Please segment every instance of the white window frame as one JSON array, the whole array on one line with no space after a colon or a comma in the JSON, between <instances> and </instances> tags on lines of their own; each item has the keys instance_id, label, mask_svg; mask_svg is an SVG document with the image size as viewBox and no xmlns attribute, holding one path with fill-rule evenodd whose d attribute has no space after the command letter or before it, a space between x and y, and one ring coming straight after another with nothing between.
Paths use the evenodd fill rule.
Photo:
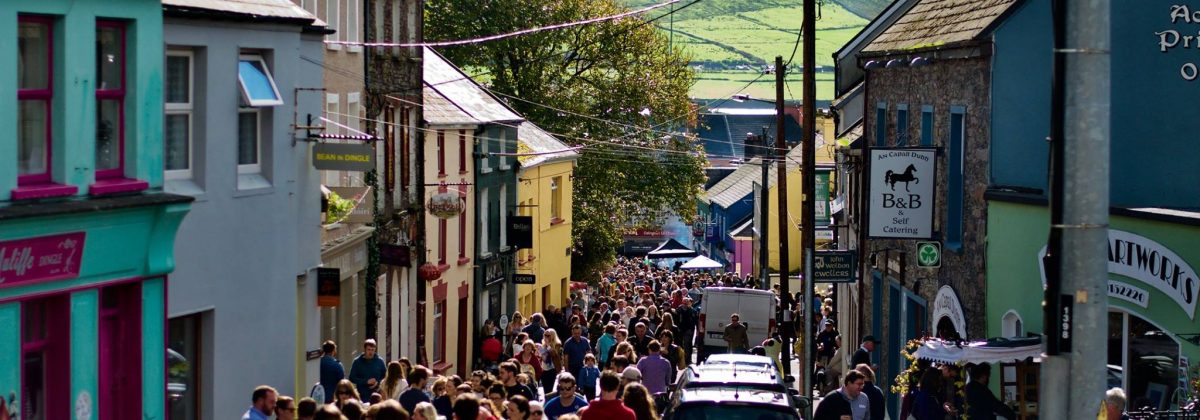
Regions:
<instances>
[{"instance_id":1,"label":"white window frame","mask_svg":"<svg viewBox=\"0 0 1200 420\"><path fill-rule=\"evenodd\" d=\"M550 179L551 210L550 214L552 222L556 220L563 220L561 205L562 207L561 198L559 191L562 187L560 182L561 176L555 176ZM555 200L556 194L559 194L557 201Z\"/></svg>"},{"instance_id":2,"label":"white window frame","mask_svg":"<svg viewBox=\"0 0 1200 420\"><path fill-rule=\"evenodd\" d=\"M275 106L283 104L283 98L279 91L273 76L267 63L261 54L239 54L239 62L245 60L258 61L262 66L263 71L277 99L273 100L255 100L251 99L248 89L247 89L239 71L238 76L239 86L241 90L244 103L251 107Z\"/></svg>"},{"instance_id":3,"label":"white window frame","mask_svg":"<svg viewBox=\"0 0 1200 420\"><path fill-rule=\"evenodd\" d=\"M488 206L490 199L488 195L490 189L481 187L479 197L479 204L480 208L478 216L480 223L480 229L477 233L478 240L480 244L480 252L481 256L487 256L491 254L489 236L489 210Z\"/></svg>"},{"instance_id":4,"label":"white window frame","mask_svg":"<svg viewBox=\"0 0 1200 420\"><path fill-rule=\"evenodd\" d=\"M347 8L347 22L345 34L342 38L346 41L353 42L361 42L361 25L359 7L360 0L349 0ZM358 53L362 51L362 45L347 45L346 51L350 53Z\"/></svg>"},{"instance_id":5,"label":"white window frame","mask_svg":"<svg viewBox=\"0 0 1200 420\"><path fill-rule=\"evenodd\" d=\"M343 40L343 34L341 30L341 25L339 25L340 11L340 4L342 0L325 0L326 5L325 10L325 19L328 29L334 30L334 33L326 36L326 41L339 41ZM325 44L327 49L332 50L342 50L341 44L331 43L333 44Z\"/></svg>"},{"instance_id":6,"label":"white window frame","mask_svg":"<svg viewBox=\"0 0 1200 420\"><path fill-rule=\"evenodd\" d=\"M501 153L502 153L506 150L507 132L505 128L500 129L499 142L499 149ZM500 155L498 161L498 165L500 170L506 170L510 169L508 162L509 157L502 154Z\"/></svg>"},{"instance_id":7,"label":"white window frame","mask_svg":"<svg viewBox=\"0 0 1200 420\"><path fill-rule=\"evenodd\" d=\"M164 115L182 115L187 115L187 122L186 145L188 156L186 169L170 170L165 170L165 154L164 158L164 180L191 179L193 175L195 161L194 156L194 139L193 132L194 106L195 102L194 97L194 52L189 50L167 50L166 57L186 57L188 62L187 68L188 90L187 94L188 102L184 103L174 102L166 102L164 93ZM167 119L164 117L164 129Z\"/></svg>"},{"instance_id":8,"label":"white window frame","mask_svg":"<svg viewBox=\"0 0 1200 420\"><path fill-rule=\"evenodd\" d=\"M255 164L238 164L238 175L251 174L257 174L261 173L262 162L263 158L262 153L263 148L262 127L262 119L261 110L253 107L241 107L237 110L239 123L241 113L252 113L255 115L256 127L256 140L255 144L256 154ZM234 150L240 149L240 139L238 139L238 147ZM238 131L240 136L240 128Z\"/></svg>"},{"instance_id":9,"label":"white window frame","mask_svg":"<svg viewBox=\"0 0 1200 420\"><path fill-rule=\"evenodd\" d=\"M500 205L499 224L500 228L499 233L499 246L501 250L507 250L509 247L507 241L507 233L506 235L507 227L507 184L501 183L499 191L500 195Z\"/></svg>"},{"instance_id":10,"label":"white window frame","mask_svg":"<svg viewBox=\"0 0 1200 420\"><path fill-rule=\"evenodd\" d=\"M476 137L480 143L480 165L478 169L480 173L491 173L489 150L489 144L490 136L485 129L483 137Z\"/></svg>"},{"instance_id":11,"label":"white window frame","mask_svg":"<svg viewBox=\"0 0 1200 420\"><path fill-rule=\"evenodd\" d=\"M351 92L346 94L347 99L346 100L347 105L345 119L345 125L356 130L362 131L361 118L361 96L360 92ZM349 134L358 134L356 133L346 133Z\"/></svg>"},{"instance_id":12,"label":"white window frame","mask_svg":"<svg viewBox=\"0 0 1200 420\"><path fill-rule=\"evenodd\" d=\"M448 309L448 299L440 302L435 302L433 312L433 319L434 341L433 354L435 361L442 361L446 352L446 337L448 334L447 330L450 325L446 324L446 328L442 327L443 323L442 320L446 315L445 313Z\"/></svg>"}]
</instances>

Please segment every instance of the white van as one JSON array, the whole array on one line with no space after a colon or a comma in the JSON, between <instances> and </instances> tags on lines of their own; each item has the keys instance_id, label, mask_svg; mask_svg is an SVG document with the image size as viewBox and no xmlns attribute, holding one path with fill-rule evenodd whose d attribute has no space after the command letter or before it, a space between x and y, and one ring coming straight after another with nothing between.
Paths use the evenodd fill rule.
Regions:
<instances>
[{"instance_id":1,"label":"white van","mask_svg":"<svg viewBox=\"0 0 1200 420\"><path fill-rule=\"evenodd\" d=\"M727 344L724 340L724 329L729 324L731 315L735 313L739 314L740 322L747 326L748 346L751 348L760 344L774 332L776 327L776 296L770 291L755 289L724 287L710 287L703 290L699 318L699 328L701 332L699 351L701 361L710 354L728 352Z\"/></svg>"}]
</instances>

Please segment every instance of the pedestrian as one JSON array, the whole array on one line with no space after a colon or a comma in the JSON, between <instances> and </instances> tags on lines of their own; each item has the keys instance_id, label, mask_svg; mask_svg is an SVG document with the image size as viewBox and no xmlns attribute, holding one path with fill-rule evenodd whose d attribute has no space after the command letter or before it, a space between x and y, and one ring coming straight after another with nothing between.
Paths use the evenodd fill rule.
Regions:
<instances>
[{"instance_id":1,"label":"pedestrian","mask_svg":"<svg viewBox=\"0 0 1200 420\"><path fill-rule=\"evenodd\" d=\"M1105 395L1104 403L1106 414L1106 419L1111 420L1128 420L1129 417L1125 411L1127 401L1125 391L1119 387L1115 387L1108 390Z\"/></svg>"},{"instance_id":2,"label":"pedestrian","mask_svg":"<svg viewBox=\"0 0 1200 420\"><path fill-rule=\"evenodd\" d=\"M744 324L740 323L740 317L736 312L730 316L730 323L724 329L723 339L726 341L729 353L740 354L745 354L748 350L748 343L747 328Z\"/></svg>"},{"instance_id":3,"label":"pedestrian","mask_svg":"<svg viewBox=\"0 0 1200 420\"><path fill-rule=\"evenodd\" d=\"M659 340L662 356L670 362L671 370L668 380L670 384L677 376L678 372L686 368L688 362L681 347L674 344L674 335L669 331L660 331L659 336Z\"/></svg>"},{"instance_id":4,"label":"pedestrian","mask_svg":"<svg viewBox=\"0 0 1200 420\"><path fill-rule=\"evenodd\" d=\"M502 415L507 399L507 392L505 386L501 383L494 383L489 389L487 393L487 399L496 411L492 411L494 415ZM502 364L501 370L503 373L503 362Z\"/></svg>"},{"instance_id":5,"label":"pedestrian","mask_svg":"<svg viewBox=\"0 0 1200 420\"><path fill-rule=\"evenodd\" d=\"M536 313L531 315L529 324L522 329L521 331L527 334L530 340L537 342L543 341L546 326L545 325L544 315L541 313Z\"/></svg>"},{"instance_id":6,"label":"pedestrian","mask_svg":"<svg viewBox=\"0 0 1200 420\"><path fill-rule=\"evenodd\" d=\"M616 351L620 344L628 344L628 332L625 328L617 327L617 330L614 336L615 339L614 346L609 348L605 364L606 368L610 365L614 356L618 355L617 351Z\"/></svg>"},{"instance_id":7,"label":"pedestrian","mask_svg":"<svg viewBox=\"0 0 1200 420\"><path fill-rule=\"evenodd\" d=\"M378 404L374 404L369 407L364 415L364 419L379 420L409 420L409 414L405 412L397 401L393 400L386 400Z\"/></svg>"},{"instance_id":8,"label":"pedestrian","mask_svg":"<svg viewBox=\"0 0 1200 420\"><path fill-rule=\"evenodd\" d=\"M407 380L409 384L409 388L402 393L399 398L399 402L404 409L410 413L412 413L418 403L425 402L431 402L430 397L424 392L429 376L429 372L423 365L417 365L408 375Z\"/></svg>"},{"instance_id":9,"label":"pedestrian","mask_svg":"<svg viewBox=\"0 0 1200 420\"><path fill-rule=\"evenodd\" d=\"M543 406L542 402L535 400L531 400L529 403L530 406L529 417L530 420L545 420L545 410Z\"/></svg>"},{"instance_id":10,"label":"pedestrian","mask_svg":"<svg viewBox=\"0 0 1200 420\"><path fill-rule=\"evenodd\" d=\"M399 361L393 361L388 364L385 376L380 386L380 395L385 399L397 399L402 391L407 388L407 383L406 378L402 378L402 367Z\"/></svg>"},{"instance_id":11,"label":"pedestrian","mask_svg":"<svg viewBox=\"0 0 1200 420\"><path fill-rule=\"evenodd\" d=\"M662 357L661 350L662 352L661 344L656 340L652 340L648 346L649 352L648 356L640 359L637 364L637 370L642 373L643 382L647 389L652 393L659 393L666 392L667 385L670 381L670 377L672 369L671 363L666 359Z\"/></svg>"},{"instance_id":12,"label":"pedestrian","mask_svg":"<svg viewBox=\"0 0 1200 420\"><path fill-rule=\"evenodd\" d=\"M557 376L563 369L563 347L555 330L553 328L544 330L542 345L539 353L542 363L542 372L540 377L540 381L543 389L543 394L547 399L553 393L553 389Z\"/></svg>"},{"instance_id":13,"label":"pedestrian","mask_svg":"<svg viewBox=\"0 0 1200 420\"><path fill-rule=\"evenodd\" d=\"M693 306L693 298L684 296L682 305L676 309L676 314L678 318L677 322L680 334L677 338L676 343L681 346L684 352L686 360L690 361L692 356L694 345L695 330L697 325L697 313Z\"/></svg>"},{"instance_id":14,"label":"pedestrian","mask_svg":"<svg viewBox=\"0 0 1200 420\"><path fill-rule=\"evenodd\" d=\"M826 367L826 376L827 380L830 384L829 389L836 387L845 368L844 367L845 361L844 352L841 347L841 335L834 337L833 347L834 347L833 355L828 360L828 364Z\"/></svg>"},{"instance_id":15,"label":"pedestrian","mask_svg":"<svg viewBox=\"0 0 1200 420\"><path fill-rule=\"evenodd\" d=\"M521 395L517 395L509 397L506 409L506 414L505 418L509 420L527 420L530 411L529 400Z\"/></svg>"},{"instance_id":16,"label":"pedestrian","mask_svg":"<svg viewBox=\"0 0 1200 420\"><path fill-rule=\"evenodd\" d=\"M340 409L344 417L348 420L361 420L365 411L362 402L359 400L348 400Z\"/></svg>"},{"instance_id":17,"label":"pedestrian","mask_svg":"<svg viewBox=\"0 0 1200 420\"><path fill-rule=\"evenodd\" d=\"M426 402L420 402L414 406L414 409L410 412L412 420L438 420L439 414L433 404Z\"/></svg>"},{"instance_id":18,"label":"pedestrian","mask_svg":"<svg viewBox=\"0 0 1200 420\"><path fill-rule=\"evenodd\" d=\"M283 395L277 397L275 404L275 408L276 420L296 420L297 409L296 404L293 398L289 396L281 396Z\"/></svg>"},{"instance_id":19,"label":"pedestrian","mask_svg":"<svg viewBox=\"0 0 1200 420\"><path fill-rule=\"evenodd\" d=\"M304 397L297 404L297 416L298 420L313 420L318 406L319 405L315 399L308 397Z\"/></svg>"},{"instance_id":20,"label":"pedestrian","mask_svg":"<svg viewBox=\"0 0 1200 420\"><path fill-rule=\"evenodd\" d=\"M481 407L480 402L473 394L462 394L455 400L453 409L454 413L453 420L479 420ZM502 388L500 391L503 392Z\"/></svg>"},{"instance_id":21,"label":"pedestrian","mask_svg":"<svg viewBox=\"0 0 1200 420\"><path fill-rule=\"evenodd\" d=\"M944 402L940 399L943 378L937 369L929 368L924 371L919 382L918 388L914 393L912 398L913 402L911 416L918 420L944 420L948 413L949 404Z\"/></svg>"},{"instance_id":22,"label":"pedestrian","mask_svg":"<svg viewBox=\"0 0 1200 420\"><path fill-rule=\"evenodd\" d=\"M314 420L348 420L337 407L335 404L325 404L320 406L319 406L314 415Z\"/></svg>"},{"instance_id":23,"label":"pedestrian","mask_svg":"<svg viewBox=\"0 0 1200 420\"><path fill-rule=\"evenodd\" d=\"M533 400L535 396L535 392L528 386L521 384L516 380L519 373L517 366L511 362L502 362L499 370L500 374L499 378L503 389L505 392L502 397L501 406L503 402L503 398L510 398L515 395L519 395L523 396L528 400Z\"/></svg>"},{"instance_id":24,"label":"pedestrian","mask_svg":"<svg viewBox=\"0 0 1200 420\"><path fill-rule=\"evenodd\" d=\"M1015 419L1017 415L988 389L991 371L991 365L987 363L981 363L973 366L970 372L970 382L965 386L967 417L973 420L995 420L998 415L1008 419Z\"/></svg>"},{"instance_id":25,"label":"pedestrian","mask_svg":"<svg viewBox=\"0 0 1200 420\"><path fill-rule=\"evenodd\" d=\"M349 378L356 386L359 395L369 395L378 390L379 383L385 376L387 369L386 364L381 357L377 357L376 352L377 347L375 339L365 339L363 345L363 353L353 360Z\"/></svg>"},{"instance_id":26,"label":"pedestrian","mask_svg":"<svg viewBox=\"0 0 1200 420\"><path fill-rule=\"evenodd\" d=\"M537 348L534 342L530 340L526 340L520 353L515 356L513 360L518 364L519 372L529 374L539 378L541 377L542 369L542 361Z\"/></svg>"},{"instance_id":27,"label":"pedestrian","mask_svg":"<svg viewBox=\"0 0 1200 420\"><path fill-rule=\"evenodd\" d=\"M833 355L836 346L835 342L836 338L839 334L833 322L826 322L823 329L819 331L815 339L816 349L816 363L822 366L829 367L829 360ZM834 387L838 387L836 381Z\"/></svg>"},{"instance_id":28,"label":"pedestrian","mask_svg":"<svg viewBox=\"0 0 1200 420\"><path fill-rule=\"evenodd\" d=\"M776 362L777 369L782 376L782 363L785 363L780 359L780 355L782 346L782 342L779 334L775 333L761 343L761 346L764 350L765 356L770 358Z\"/></svg>"},{"instance_id":29,"label":"pedestrian","mask_svg":"<svg viewBox=\"0 0 1200 420\"><path fill-rule=\"evenodd\" d=\"M609 358L611 354L610 350L616 345L617 341L614 335L616 334L617 330L616 326L612 324L609 324L604 326L603 334L596 340L597 344L596 352L599 356L599 361L601 366L606 366Z\"/></svg>"},{"instance_id":30,"label":"pedestrian","mask_svg":"<svg viewBox=\"0 0 1200 420\"><path fill-rule=\"evenodd\" d=\"M576 412L580 409L588 405L588 401L577 393L578 390L575 378L569 373L563 372L558 377L557 390L558 388L558 395L548 400L544 405L545 415L549 420L556 420L559 416Z\"/></svg>"},{"instance_id":31,"label":"pedestrian","mask_svg":"<svg viewBox=\"0 0 1200 420\"><path fill-rule=\"evenodd\" d=\"M868 335L862 338L860 347L853 355L850 361L851 365L856 366L859 364L865 364L872 365L872 369L878 369L871 364L871 357L870 353L874 351L876 347L880 342L872 335Z\"/></svg>"},{"instance_id":32,"label":"pedestrian","mask_svg":"<svg viewBox=\"0 0 1200 420\"><path fill-rule=\"evenodd\" d=\"M268 418L274 414L278 392L273 388L266 385L262 385L255 388L252 394L252 405L241 417L242 420L268 420Z\"/></svg>"},{"instance_id":33,"label":"pedestrian","mask_svg":"<svg viewBox=\"0 0 1200 420\"><path fill-rule=\"evenodd\" d=\"M331 403L334 399L334 393L337 383L345 378L345 372L344 367L341 362L336 359L337 344L331 340L327 340L322 345L322 355L320 363L320 374L319 383L321 384L324 397L322 402L326 404Z\"/></svg>"},{"instance_id":34,"label":"pedestrian","mask_svg":"<svg viewBox=\"0 0 1200 420\"><path fill-rule=\"evenodd\" d=\"M885 417L885 401L883 392L876 384L874 371L866 364L859 364L853 369L864 376L864 382L863 393L867 395L870 406L870 415L869 420L883 420Z\"/></svg>"},{"instance_id":35,"label":"pedestrian","mask_svg":"<svg viewBox=\"0 0 1200 420\"><path fill-rule=\"evenodd\" d=\"M590 352L591 345L588 339L582 336L582 328L578 325L571 326L571 336L563 345L563 351L567 360L567 371L573 376L578 377L584 364L584 356Z\"/></svg>"},{"instance_id":36,"label":"pedestrian","mask_svg":"<svg viewBox=\"0 0 1200 420\"><path fill-rule=\"evenodd\" d=\"M351 400L361 400L360 396L357 391L357 389L351 381L345 379L340 381L339 381L335 388L335 394L336 400L334 404L340 409L344 405Z\"/></svg>"},{"instance_id":37,"label":"pedestrian","mask_svg":"<svg viewBox=\"0 0 1200 420\"><path fill-rule=\"evenodd\" d=\"M623 404L634 412L637 420L659 420L653 401L650 390L642 384L634 382L625 386L623 400Z\"/></svg>"},{"instance_id":38,"label":"pedestrian","mask_svg":"<svg viewBox=\"0 0 1200 420\"><path fill-rule=\"evenodd\" d=\"M628 342L632 345L636 353L639 358L648 355L649 352L648 347L649 343L654 340L647 334L648 330L648 325L642 322L637 322L634 326L634 335L628 338Z\"/></svg>"},{"instance_id":39,"label":"pedestrian","mask_svg":"<svg viewBox=\"0 0 1200 420\"><path fill-rule=\"evenodd\" d=\"M865 377L857 371L851 371L845 376L842 387L827 394L818 405L814 414L814 420L865 420L869 419L870 403L867 396L862 393L862 389L865 384Z\"/></svg>"},{"instance_id":40,"label":"pedestrian","mask_svg":"<svg viewBox=\"0 0 1200 420\"><path fill-rule=\"evenodd\" d=\"M637 420L636 414L619 400L617 396L621 381L617 374L610 372L603 372L599 380L601 394L599 398L590 402L588 407L580 411L580 420Z\"/></svg>"},{"instance_id":41,"label":"pedestrian","mask_svg":"<svg viewBox=\"0 0 1200 420\"><path fill-rule=\"evenodd\" d=\"M465 383L457 386L451 384L447 384L445 393L434 398L433 403L438 415L448 418L452 416L453 412L453 401L455 401L459 393L464 392L471 392L471 386Z\"/></svg>"},{"instance_id":42,"label":"pedestrian","mask_svg":"<svg viewBox=\"0 0 1200 420\"><path fill-rule=\"evenodd\" d=\"M596 357L590 353L585 356L585 365L581 371L581 375L578 379L578 384L586 398L589 401L595 398L596 394L597 384L600 375L600 371L596 363Z\"/></svg>"}]
</instances>

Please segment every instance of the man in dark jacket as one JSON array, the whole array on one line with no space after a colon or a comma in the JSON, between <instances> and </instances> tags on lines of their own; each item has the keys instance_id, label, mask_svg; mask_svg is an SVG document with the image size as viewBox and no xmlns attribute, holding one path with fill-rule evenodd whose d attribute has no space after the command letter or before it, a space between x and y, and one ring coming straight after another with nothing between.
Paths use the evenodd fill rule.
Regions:
<instances>
[{"instance_id":1,"label":"man in dark jacket","mask_svg":"<svg viewBox=\"0 0 1200 420\"><path fill-rule=\"evenodd\" d=\"M345 378L345 373L344 366L335 358L337 347L335 342L331 340L326 340L322 346L322 355L320 363L320 384L322 385L324 394L324 404L330 403L334 400L335 389L338 382Z\"/></svg>"},{"instance_id":2,"label":"man in dark jacket","mask_svg":"<svg viewBox=\"0 0 1200 420\"><path fill-rule=\"evenodd\" d=\"M875 376L873 371L868 364L858 364L854 370L862 374L865 378L863 393L867 395L870 405L870 420L883 420L885 416L885 408L884 410L885 400L882 391L875 383Z\"/></svg>"},{"instance_id":3,"label":"man in dark jacket","mask_svg":"<svg viewBox=\"0 0 1200 420\"><path fill-rule=\"evenodd\" d=\"M968 418L975 420L995 420L999 414L1009 419L1017 418L1015 413L995 397L987 386L990 376L991 368L990 364L983 363L973 366L970 372L970 381L966 387L967 410Z\"/></svg>"},{"instance_id":4,"label":"man in dark jacket","mask_svg":"<svg viewBox=\"0 0 1200 420\"><path fill-rule=\"evenodd\" d=\"M843 387L826 394L817 406L814 415L814 420L840 420L847 418L856 420L869 418L870 404L867 396L861 392L865 383L864 375L856 371L850 371L844 378Z\"/></svg>"},{"instance_id":5,"label":"man in dark jacket","mask_svg":"<svg viewBox=\"0 0 1200 420\"><path fill-rule=\"evenodd\" d=\"M689 297L684 297L682 305L676 309L677 317L675 321L680 333L679 337L675 337L675 342L683 348L687 360L691 360L695 335L695 331L697 324L697 313L692 306L694 301Z\"/></svg>"},{"instance_id":6,"label":"man in dark jacket","mask_svg":"<svg viewBox=\"0 0 1200 420\"><path fill-rule=\"evenodd\" d=\"M871 364L871 358L870 354L880 342L872 335L866 335L863 339L859 349L854 353L851 359L851 366L856 366L859 364Z\"/></svg>"}]
</instances>

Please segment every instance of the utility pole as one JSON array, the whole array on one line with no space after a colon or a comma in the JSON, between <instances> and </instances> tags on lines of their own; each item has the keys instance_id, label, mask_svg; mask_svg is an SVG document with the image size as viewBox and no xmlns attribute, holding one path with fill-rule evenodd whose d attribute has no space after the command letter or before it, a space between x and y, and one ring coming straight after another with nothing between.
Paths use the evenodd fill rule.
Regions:
<instances>
[{"instance_id":1,"label":"utility pole","mask_svg":"<svg viewBox=\"0 0 1200 420\"><path fill-rule=\"evenodd\" d=\"M1106 361L1104 353L1095 351L1107 345L1105 335L1097 332L1107 331L1107 239L1110 168L1110 2L1106 0L1056 1L1051 2L1054 15L1054 79L1052 87L1051 158L1051 229L1046 260L1047 282L1044 300L1044 328L1047 338L1041 373L1040 418L1082 418L1096 416L1103 407ZM1068 389L1068 399L1061 399L1061 389Z\"/></svg>"},{"instance_id":2,"label":"utility pole","mask_svg":"<svg viewBox=\"0 0 1200 420\"><path fill-rule=\"evenodd\" d=\"M801 284L804 289L802 296L805 305L811 304L813 291L812 268L815 250L815 148L816 133L815 50L815 32L816 0L805 0L803 8L802 39L803 43L802 50L803 79L802 96L803 103L802 122L803 135L802 140L802 171L803 177L802 228L803 267L804 273ZM812 323L810 318L814 313L814 308L805 307L804 316L796 322L803 322L804 340L812 339ZM801 360L802 371L807 368L813 366L811 346L804 345L804 356ZM805 396L811 396L811 375L802 374L803 391ZM812 404L805 407L805 418L812 418Z\"/></svg>"},{"instance_id":3,"label":"utility pole","mask_svg":"<svg viewBox=\"0 0 1200 420\"><path fill-rule=\"evenodd\" d=\"M779 278L781 301L780 315L785 315L780 320L785 327L790 309L789 304L790 300L789 241L789 229L790 225L787 204L787 145L785 140L784 107L784 82L786 70L783 63L782 56L776 56L775 62L776 94L776 135L775 144L776 150L778 202L779 262ZM781 356L785 376L791 374L790 359L790 337L780 334L782 339L781 348Z\"/></svg>"}]
</instances>

